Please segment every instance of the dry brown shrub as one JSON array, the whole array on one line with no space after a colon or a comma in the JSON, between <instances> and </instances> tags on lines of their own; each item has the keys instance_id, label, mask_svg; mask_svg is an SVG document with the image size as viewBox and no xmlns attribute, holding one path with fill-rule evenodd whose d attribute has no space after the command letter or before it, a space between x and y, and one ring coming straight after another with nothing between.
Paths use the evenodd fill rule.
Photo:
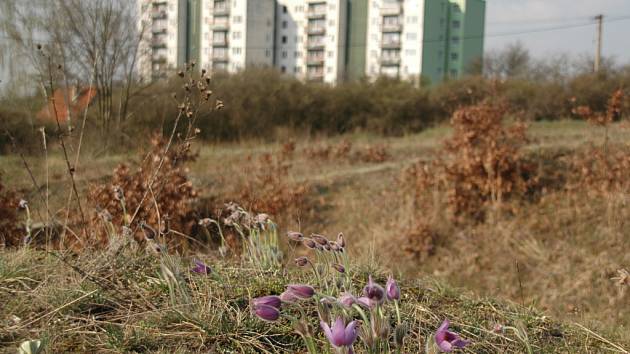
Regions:
<instances>
[{"instance_id":1,"label":"dry brown shrub","mask_svg":"<svg viewBox=\"0 0 630 354\"><path fill-rule=\"evenodd\" d=\"M407 184L412 186L418 204L426 206L427 201L425 197L434 188L444 193L446 197L445 202L453 216L458 220L470 219L476 221L484 221L488 206L498 207L514 196L523 196L534 181L532 166L527 162L522 154L522 148L528 141L526 134L526 125L519 123L505 125L504 118L509 111L504 104L485 102L457 110L452 117L453 134L445 141L443 153L432 163L422 163L409 169L404 179Z\"/></svg>"},{"instance_id":2,"label":"dry brown shrub","mask_svg":"<svg viewBox=\"0 0 630 354\"><path fill-rule=\"evenodd\" d=\"M2 183L0 178L0 246L13 247L19 246L22 242L24 235L19 223L19 218L18 209L19 199L13 191L7 189Z\"/></svg>"},{"instance_id":3,"label":"dry brown shrub","mask_svg":"<svg viewBox=\"0 0 630 354\"><path fill-rule=\"evenodd\" d=\"M435 249L435 244L438 238L435 228L431 226L428 222L421 220L417 220L402 231L402 236L404 237L403 244L403 248L405 252L414 258L421 260L425 259L433 254Z\"/></svg>"},{"instance_id":4,"label":"dry brown shrub","mask_svg":"<svg viewBox=\"0 0 630 354\"><path fill-rule=\"evenodd\" d=\"M366 147L362 150L357 152L357 156L358 160L368 163L381 163L386 161L391 158L391 157L386 146L381 144L376 145L371 145Z\"/></svg>"},{"instance_id":5,"label":"dry brown shrub","mask_svg":"<svg viewBox=\"0 0 630 354\"><path fill-rule=\"evenodd\" d=\"M291 181L288 176L293 164L292 155L284 153L284 149L278 153L267 153L263 154L257 158L250 157L244 176L247 176L238 190L235 200L249 210L268 213L275 216L282 212L290 209L302 207L309 187L306 183L299 183Z\"/></svg>"},{"instance_id":6,"label":"dry brown shrub","mask_svg":"<svg viewBox=\"0 0 630 354\"><path fill-rule=\"evenodd\" d=\"M573 189L579 189L598 194L609 193L627 193L630 189L630 146L624 145L608 145L606 148L593 146L590 148L575 155L573 161L573 169L575 172L575 179L570 187Z\"/></svg>"},{"instance_id":7,"label":"dry brown shrub","mask_svg":"<svg viewBox=\"0 0 630 354\"><path fill-rule=\"evenodd\" d=\"M569 187L573 189L582 189L600 194L617 193L624 193L628 191L630 186L630 156L628 146L619 144L612 145L608 144L608 131L610 123L618 119L622 114L625 96L623 90L619 89L612 94L607 103L606 112L594 112L587 106L580 106L574 109L574 113L585 119L590 123L606 128L604 134L604 141L602 146L593 146L575 155L573 161L574 181Z\"/></svg>"},{"instance_id":8,"label":"dry brown shrub","mask_svg":"<svg viewBox=\"0 0 630 354\"><path fill-rule=\"evenodd\" d=\"M140 164L134 171L126 164L119 165L114 171L111 180L107 183L90 187L88 197L97 212L92 217L93 224L99 225L104 216L110 218L113 225L124 225L129 222L145 194L146 198L133 220L132 229L137 230L134 236L138 241L145 238L138 226L142 223L151 227L155 230L174 230L180 233L187 234L191 231L195 221L191 207L197 196L197 193L188 177L188 169L184 167L185 162L194 160L197 155L190 152L189 145L183 145L178 149L170 149L165 157L156 182L150 190L148 189L152 174L157 169L165 149L166 141L162 136L157 134L152 137L150 150L144 155ZM171 232L167 232L165 243L179 247L186 243L186 239ZM107 235L102 228L95 228L102 231L95 232L96 241L100 243L107 243Z\"/></svg>"},{"instance_id":9,"label":"dry brown shrub","mask_svg":"<svg viewBox=\"0 0 630 354\"><path fill-rule=\"evenodd\" d=\"M607 126L614 121L618 120L621 117L624 106L625 93L621 88L613 92L607 103L606 111L598 112L592 110L589 106L583 105L578 106L573 109L572 112L579 117L586 120L592 124L602 126Z\"/></svg>"}]
</instances>

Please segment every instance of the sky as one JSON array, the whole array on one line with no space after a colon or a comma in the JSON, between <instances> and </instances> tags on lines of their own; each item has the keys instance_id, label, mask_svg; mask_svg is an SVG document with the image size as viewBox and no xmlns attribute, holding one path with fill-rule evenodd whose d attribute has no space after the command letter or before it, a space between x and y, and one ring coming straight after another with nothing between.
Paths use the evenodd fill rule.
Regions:
<instances>
[{"instance_id":1,"label":"sky","mask_svg":"<svg viewBox=\"0 0 630 354\"><path fill-rule=\"evenodd\" d=\"M567 53L571 55L594 54L596 43L596 29L595 20L588 20L598 14L604 14L602 49L602 55L608 57L613 55L618 63L630 62L630 0L486 0L486 28L485 51L497 50L519 40L529 50L532 57L541 58L560 53ZM503 35L501 34L570 26L576 27L535 33L524 33L516 35ZM585 23L586 26L577 27Z\"/></svg>"}]
</instances>

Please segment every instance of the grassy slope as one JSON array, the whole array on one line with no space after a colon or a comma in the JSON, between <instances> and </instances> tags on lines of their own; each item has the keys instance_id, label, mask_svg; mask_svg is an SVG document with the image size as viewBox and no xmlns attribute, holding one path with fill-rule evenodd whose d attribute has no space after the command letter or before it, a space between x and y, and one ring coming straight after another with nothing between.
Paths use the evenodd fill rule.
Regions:
<instances>
[{"instance_id":1,"label":"grassy slope","mask_svg":"<svg viewBox=\"0 0 630 354\"><path fill-rule=\"evenodd\" d=\"M58 257L38 251L0 252L0 301L3 305L0 311L0 344L9 352L22 340L39 338L44 340L49 353L68 352L229 352L233 351L254 352L297 352L301 347L299 338L284 321L279 324L263 323L249 315L247 307L249 297L280 293L286 283L307 281L304 274L293 269L281 274L259 274L250 269L223 262L213 264L215 275L208 277L189 273L187 269L190 261L172 257L141 255L129 249L112 249L105 253L84 255L64 263ZM445 318L450 318L454 329L474 342L465 352L478 353L525 353L528 344L535 353L598 352L623 352L622 346L579 325L557 322L534 310L490 299L480 299L449 288L431 279L402 281L402 314L411 325L411 334L406 343L408 352L421 352L427 338ZM169 288L160 276L160 263L167 264L179 280L173 295L169 295ZM523 328L528 338L520 338L512 331L495 334L492 330L496 323ZM363 284L369 266L354 268L355 284ZM323 344L321 330L316 330L318 340Z\"/></svg>"},{"instance_id":2,"label":"grassy slope","mask_svg":"<svg viewBox=\"0 0 630 354\"><path fill-rule=\"evenodd\" d=\"M553 316L619 334L626 343L630 343L629 318L626 311L628 298L610 279L616 270L630 265L630 254L626 252L630 227L622 218L611 224L603 206L586 196L574 195L569 198L552 197L533 207L524 209L519 217L500 221L496 224L463 230L445 228L442 242L434 256L421 262L407 257L400 250L399 226L408 222L409 212L399 199L396 182L402 168L415 160L430 158L449 129L441 126L418 135L395 138L383 138L359 135L347 136L356 148L369 144L383 143L388 146L392 159L380 164L370 164L347 160L317 160L296 154L288 177L295 181L309 181L317 188L317 205L310 215L281 215L286 228L329 234L344 231L349 240L357 244L355 255L362 259L378 256L383 265L401 271L409 277L431 274L441 281L472 290L479 294L531 304ZM243 168L249 164L248 155L276 149L278 145L248 142L241 144L201 146L199 161L190 166L193 181L206 196L230 195L235 179L243 178ZM571 150L585 144L601 142L603 131L578 122L535 122L529 131L534 140L528 149L535 151ZM84 159L78 170L82 186L109 173L117 163L129 160L129 156L114 156L95 160ZM50 167L52 206L61 208L67 197L67 182L64 177L63 166L57 155L52 155ZM0 167L9 185L31 190L30 183L16 157L0 157ZM610 132L611 141L629 141L630 130L616 125ZM42 183L45 175L43 159L28 157L37 177ZM344 138L298 141L298 149L322 143L334 143ZM477 321L473 316L472 320L461 317L462 323L482 323L489 329L490 322ZM515 271L515 261L519 262L521 273ZM45 276L36 272L29 276L36 278Z\"/></svg>"}]
</instances>

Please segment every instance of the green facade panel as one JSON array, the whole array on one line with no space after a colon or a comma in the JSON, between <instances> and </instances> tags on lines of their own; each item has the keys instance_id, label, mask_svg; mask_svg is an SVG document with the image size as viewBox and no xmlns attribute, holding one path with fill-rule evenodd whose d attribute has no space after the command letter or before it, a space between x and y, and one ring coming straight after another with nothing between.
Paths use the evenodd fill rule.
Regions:
<instances>
[{"instance_id":1,"label":"green facade panel","mask_svg":"<svg viewBox=\"0 0 630 354\"><path fill-rule=\"evenodd\" d=\"M357 80L363 78L366 74L367 33L368 19L368 0L348 0L348 9L347 32L346 51L347 55L346 60L346 80Z\"/></svg>"},{"instance_id":2,"label":"green facade panel","mask_svg":"<svg viewBox=\"0 0 630 354\"><path fill-rule=\"evenodd\" d=\"M467 73L468 69L472 63L480 59L483 54L483 42L485 23L485 0L426 0L425 4L422 76L431 83L438 83L449 78L457 78Z\"/></svg>"}]
</instances>

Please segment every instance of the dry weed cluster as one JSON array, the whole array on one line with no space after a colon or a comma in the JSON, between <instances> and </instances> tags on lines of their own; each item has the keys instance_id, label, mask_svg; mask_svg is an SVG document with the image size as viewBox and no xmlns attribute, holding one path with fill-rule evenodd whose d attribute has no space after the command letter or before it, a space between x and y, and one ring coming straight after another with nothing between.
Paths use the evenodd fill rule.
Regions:
<instances>
[{"instance_id":1,"label":"dry weed cluster","mask_svg":"<svg viewBox=\"0 0 630 354\"><path fill-rule=\"evenodd\" d=\"M24 236L24 235L19 226L20 224L18 211L19 201L16 194L5 187L0 178L0 247L14 247L20 245Z\"/></svg>"},{"instance_id":2,"label":"dry weed cluster","mask_svg":"<svg viewBox=\"0 0 630 354\"><path fill-rule=\"evenodd\" d=\"M304 155L313 160L318 161L343 160L350 161L359 161L367 163L381 163L386 161L391 158L387 146L381 144L364 146L356 149L349 140L345 139L337 143L322 143L305 147L302 151Z\"/></svg>"},{"instance_id":3,"label":"dry weed cluster","mask_svg":"<svg viewBox=\"0 0 630 354\"><path fill-rule=\"evenodd\" d=\"M162 159L166 140L159 135L154 135L151 140L151 147L147 154L143 154L142 163L134 170L126 164L119 165L114 171L111 182L91 187L88 196L97 211L93 216L93 220L96 224L103 220L118 225L129 225L135 212L135 222L130 226L136 230L135 240L144 240L144 231L138 226L142 223L162 232L173 230L183 234L190 234L195 221L192 207L198 194L187 175L188 171L184 164L195 159L196 155L188 150L184 151L171 150L167 152L162 165L157 183L150 187L148 181ZM102 232L97 235L100 242L106 242L108 235ZM182 242L184 240L166 240L169 244ZM147 194L150 201L140 204L143 198ZM179 238L176 234L170 233L170 237ZM104 228L95 228L100 231Z\"/></svg>"},{"instance_id":4,"label":"dry weed cluster","mask_svg":"<svg viewBox=\"0 0 630 354\"><path fill-rule=\"evenodd\" d=\"M265 153L257 157L249 156L245 174L246 178L241 183L234 199L251 210L276 215L281 212L293 210L302 206L305 200L309 187L307 183L292 181L288 175L293 165L293 155L295 146L285 144L279 153Z\"/></svg>"}]
</instances>

